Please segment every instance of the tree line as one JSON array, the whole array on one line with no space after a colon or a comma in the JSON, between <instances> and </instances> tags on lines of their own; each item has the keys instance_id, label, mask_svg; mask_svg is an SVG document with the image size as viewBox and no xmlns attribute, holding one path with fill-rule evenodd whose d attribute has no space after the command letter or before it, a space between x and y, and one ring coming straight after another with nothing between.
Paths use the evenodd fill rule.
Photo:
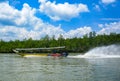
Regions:
<instances>
[{"instance_id":1,"label":"tree line","mask_svg":"<svg viewBox=\"0 0 120 81\"><path fill-rule=\"evenodd\" d=\"M66 46L66 50L70 52L85 52L95 47L100 46L107 45L116 44L120 44L120 34L112 33L108 35L104 34L105 35L96 35L96 33L94 32L90 32L90 33L83 36L84 37L76 38L78 37L71 38L67 38L65 39L61 34L58 39L55 39L55 36L51 37L48 36L50 35L47 35L39 40L33 40L32 38L21 40L23 41L18 40L10 41L6 41L0 40L0 52L3 53L13 53L13 51L12 50L16 48L37 48L50 47L65 46Z\"/></svg>"}]
</instances>

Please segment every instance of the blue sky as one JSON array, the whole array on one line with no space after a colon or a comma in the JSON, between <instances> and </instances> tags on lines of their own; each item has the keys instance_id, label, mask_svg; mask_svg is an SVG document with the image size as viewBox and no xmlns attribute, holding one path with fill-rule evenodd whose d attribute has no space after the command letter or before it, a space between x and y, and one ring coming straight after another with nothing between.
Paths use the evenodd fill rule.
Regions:
<instances>
[{"instance_id":1,"label":"blue sky","mask_svg":"<svg viewBox=\"0 0 120 81\"><path fill-rule=\"evenodd\" d=\"M17 39L22 40L26 38L40 39L46 35L48 35L52 37L54 34L57 39L60 35L61 34L65 38L81 37L86 34L92 31L96 31L97 34L109 34L112 32L116 33L120 33L120 0L0 0L0 39L8 41L11 40L15 40Z\"/></svg>"}]
</instances>

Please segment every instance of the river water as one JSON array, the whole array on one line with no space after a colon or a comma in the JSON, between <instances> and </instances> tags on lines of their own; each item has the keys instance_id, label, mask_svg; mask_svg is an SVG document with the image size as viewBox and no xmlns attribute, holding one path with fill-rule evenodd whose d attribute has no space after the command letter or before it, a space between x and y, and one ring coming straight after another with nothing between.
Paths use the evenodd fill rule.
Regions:
<instances>
[{"instance_id":1,"label":"river water","mask_svg":"<svg viewBox=\"0 0 120 81\"><path fill-rule=\"evenodd\" d=\"M55 57L57 58L51 57L34 57L28 58L22 57L16 54L0 54L0 81L120 81L120 60L119 56L118 58L75 58L72 56L70 56L66 58L61 58Z\"/></svg>"}]
</instances>

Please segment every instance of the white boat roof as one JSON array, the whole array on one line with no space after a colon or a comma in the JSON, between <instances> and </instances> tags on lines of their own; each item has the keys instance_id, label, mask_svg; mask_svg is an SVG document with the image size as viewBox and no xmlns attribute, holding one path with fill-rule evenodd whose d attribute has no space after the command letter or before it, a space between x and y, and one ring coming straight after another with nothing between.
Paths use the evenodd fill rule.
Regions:
<instances>
[{"instance_id":1,"label":"white boat roof","mask_svg":"<svg viewBox=\"0 0 120 81\"><path fill-rule=\"evenodd\" d=\"M56 47L44 48L16 48L15 50L19 51L22 50L47 50L58 49L62 49L66 47L64 46L59 46L61 47Z\"/></svg>"}]
</instances>

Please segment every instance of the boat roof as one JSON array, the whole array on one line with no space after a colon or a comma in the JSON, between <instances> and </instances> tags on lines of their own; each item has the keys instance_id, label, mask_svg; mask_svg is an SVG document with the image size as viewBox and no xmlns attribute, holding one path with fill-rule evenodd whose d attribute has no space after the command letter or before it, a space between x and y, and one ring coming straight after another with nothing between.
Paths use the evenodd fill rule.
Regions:
<instances>
[{"instance_id":1,"label":"boat roof","mask_svg":"<svg viewBox=\"0 0 120 81\"><path fill-rule=\"evenodd\" d=\"M15 50L19 51L22 50L50 50L57 49L61 49L65 48L65 46L62 46L58 47L53 47L45 48L47 47L43 48L16 48Z\"/></svg>"}]
</instances>

